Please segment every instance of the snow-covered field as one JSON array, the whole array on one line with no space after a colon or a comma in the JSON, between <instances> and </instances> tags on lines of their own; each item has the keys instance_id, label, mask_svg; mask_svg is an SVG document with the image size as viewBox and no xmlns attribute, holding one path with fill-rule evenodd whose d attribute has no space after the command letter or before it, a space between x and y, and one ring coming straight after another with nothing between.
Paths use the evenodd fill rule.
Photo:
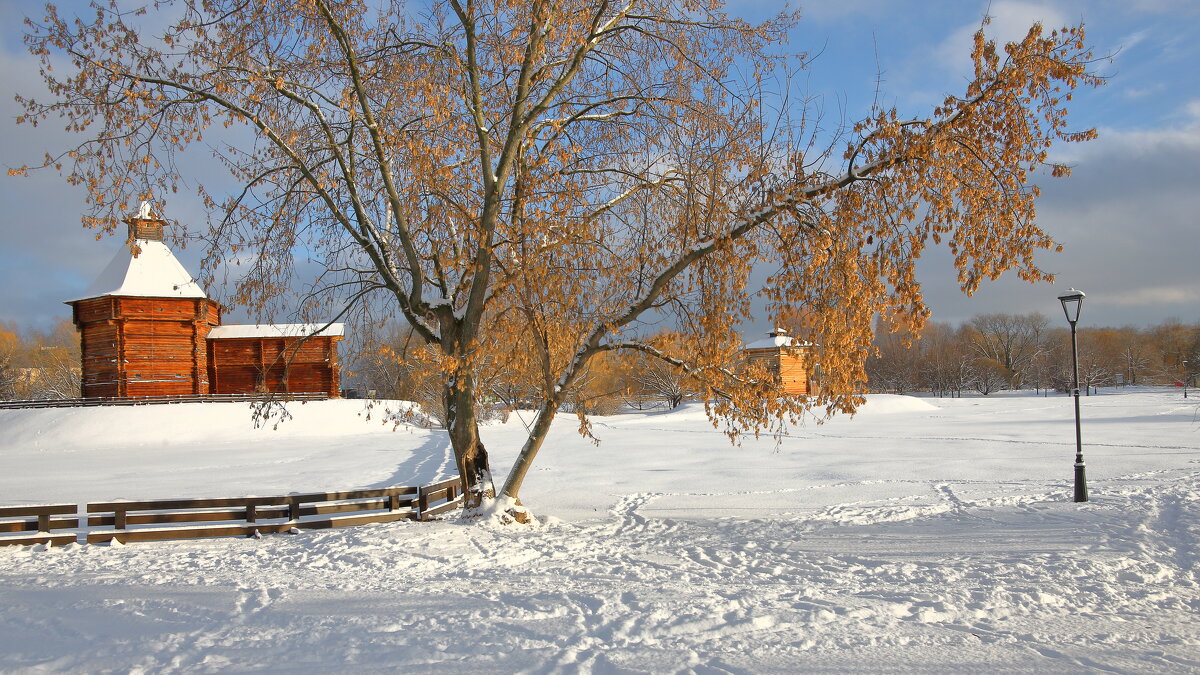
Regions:
<instances>
[{"instance_id":1,"label":"snow-covered field","mask_svg":"<svg viewBox=\"0 0 1200 675\"><path fill-rule=\"evenodd\" d=\"M797 427L784 439L749 440L735 449L704 420L701 408L595 419L599 447L576 435L574 417L563 416L527 481L522 498L544 521L534 528L458 522L388 524L286 536L131 545L0 549L0 671L559 672L1196 672L1200 667L1200 484L1200 401L1169 390L1129 389L1083 398L1084 440L1092 502L1070 502L1074 438L1070 398L1027 394L951 399L875 396L857 417ZM451 459L442 433L363 422L360 401L334 401L294 407L295 419L274 430L253 430L245 405L221 404L70 410L0 410L0 504L281 493L424 482L450 475ZM508 467L523 436L520 415L485 430L497 470Z\"/></svg>"}]
</instances>

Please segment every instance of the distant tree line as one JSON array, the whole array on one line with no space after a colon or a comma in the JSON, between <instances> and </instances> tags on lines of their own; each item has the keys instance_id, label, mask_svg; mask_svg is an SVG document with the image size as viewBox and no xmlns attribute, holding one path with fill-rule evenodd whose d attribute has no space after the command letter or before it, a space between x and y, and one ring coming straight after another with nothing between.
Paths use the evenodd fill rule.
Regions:
<instances>
[{"instance_id":1,"label":"distant tree line","mask_svg":"<svg viewBox=\"0 0 1200 675\"><path fill-rule=\"evenodd\" d=\"M877 328L875 342L878 353L867 361L869 391L901 393L923 391L952 396L968 392L986 394L1005 389L1024 389L1068 391L1071 379L1070 329L1051 325L1047 317L1039 313L1022 314L980 314L957 326L930 321L920 338ZM1200 324L1186 324L1172 318L1152 327L1083 327L1078 329L1080 388L1119 385L1162 385L1194 381L1200 369Z\"/></svg>"},{"instance_id":2,"label":"distant tree line","mask_svg":"<svg viewBox=\"0 0 1200 675\"><path fill-rule=\"evenodd\" d=\"M348 382L358 396L382 399L406 400L418 403L431 424L445 425L444 377L433 359L418 352L433 349L413 336L411 329L392 326L382 330L366 329L366 335L345 359ZM610 415L624 408L642 409L673 408L698 395L702 388L686 376L659 359L640 353L611 352L595 359L569 388L564 411L584 414ZM515 352L509 357L500 356L480 370L489 374L479 382L480 401L485 417L500 416L511 410L536 408L541 399L536 370L527 367L528 361ZM676 333L664 332L648 339L651 344L667 346L680 338ZM514 344L514 352L525 347Z\"/></svg>"},{"instance_id":3,"label":"distant tree line","mask_svg":"<svg viewBox=\"0 0 1200 675\"><path fill-rule=\"evenodd\" d=\"M80 348L79 339L72 324L64 321L48 331L23 330L12 322L0 321L0 400L62 399L80 397Z\"/></svg>"}]
</instances>

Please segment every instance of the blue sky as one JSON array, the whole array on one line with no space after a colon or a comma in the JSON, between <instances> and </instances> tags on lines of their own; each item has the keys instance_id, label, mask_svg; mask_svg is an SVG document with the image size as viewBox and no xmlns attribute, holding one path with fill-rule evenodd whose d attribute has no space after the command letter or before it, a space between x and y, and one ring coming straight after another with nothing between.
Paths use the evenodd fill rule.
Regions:
<instances>
[{"instance_id":1,"label":"blue sky","mask_svg":"<svg viewBox=\"0 0 1200 675\"><path fill-rule=\"evenodd\" d=\"M795 79L795 93L820 106L830 124L863 116L875 98L907 115L924 115L948 93L962 92L969 66L969 40L985 12L993 17L988 33L1002 40L1020 37L1034 20L1053 27L1083 21L1098 58L1096 70L1110 79L1107 86L1079 94L1070 119L1077 128L1098 127L1100 140L1063 149L1060 156L1076 167L1070 179L1043 182L1038 223L1066 248L1062 254L1044 254L1041 265L1058 276L1057 284L1030 285L1008 276L985 286L971 299L957 291L948 255L934 250L921 265L921 277L935 320L958 323L978 313L1042 311L1055 320L1062 317L1055 296L1070 285L1087 291L1083 325L1150 325L1171 318L1200 323L1200 80L1194 68L1200 61L1200 1L1184 0L977 2L958 0L840 0L799 4L803 17L791 36L790 48L813 55L812 65ZM31 178L0 177L0 202L6 214L0 227L0 319L41 328L70 317L63 300L78 297L114 253L124 236L100 240L79 225L83 197L55 174L44 173ZM21 17L39 6L33 2L0 2L0 161L6 168L36 161L45 151L64 148L69 140L60 128L16 126L13 94L40 92L37 64L23 49ZM752 19L776 11L782 4L769 0L730 3L732 11ZM175 200L171 217L198 229L205 221L198 205ZM199 270L199 244L176 253L189 269Z\"/></svg>"}]
</instances>

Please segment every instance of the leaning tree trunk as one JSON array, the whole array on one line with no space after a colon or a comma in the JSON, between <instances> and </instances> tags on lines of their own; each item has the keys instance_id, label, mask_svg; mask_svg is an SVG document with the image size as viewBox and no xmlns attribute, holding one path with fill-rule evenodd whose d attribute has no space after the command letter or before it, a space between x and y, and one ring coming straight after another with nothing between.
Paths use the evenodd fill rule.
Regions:
<instances>
[{"instance_id":1,"label":"leaning tree trunk","mask_svg":"<svg viewBox=\"0 0 1200 675\"><path fill-rule=\"evenodd\" d=\"M444 396L447 426L460 478L460 484L464 499L464 508L472 508L479 506L484 498L494 496L495 490L492 480L487 452L479 437L475 392L473 378L469 376L452 376L445 386Z\"/></svg>"},{"instance_id":2,"label":"leaning tree trunk","mask_svg":"<svg viewBox=\"0 0 1200 675\"><path fill-rule=\"evenodd\" d=\"M516 499L521 486L526 475L551 428L551 424L558 410L559 402L553 398L544 402L526 441L506 481L502 491L503 495Z\"/></svg>"}]
</instances>

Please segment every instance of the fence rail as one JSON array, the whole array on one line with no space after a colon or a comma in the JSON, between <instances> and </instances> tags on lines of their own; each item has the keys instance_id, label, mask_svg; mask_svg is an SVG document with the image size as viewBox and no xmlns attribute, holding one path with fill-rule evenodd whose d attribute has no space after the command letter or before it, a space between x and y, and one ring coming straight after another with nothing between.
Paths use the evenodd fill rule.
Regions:
<instances>
[{"instance_id":1,"label":"fence rail","mask_svg":"<svg viewBox=\"0 0 1200 675\"><path fill-rule=\"evenodd\" d=\"M0 545L63 545L81 540L89 543L151 541L226 536L251 536L308 529L323 529L402 520L426 520L461 507L462 499L457 478L419 487L402 486L335 492L211 499L176 499L87 503L81 508L76 504L0 507L0 533L21 533L15 536L0 535Z\"/></svg>"},{"instance_id":2,"label":"fence rail","mask_svg":"<svg viewBox=\"0 0 1200 675\"><path fill-rule=\"evenodd\" d=\"M127 397L110 397L0 401L0 409L48 408L106 406L126 406L204 402L254 402L275 400L280 401L311 401L326 400L330 398L327 393L311 393L239 394L194 395Z\"/></svg>"},{"instance_id":3,"label":"fence rail","mask_svg":"<svg viewBox=\"0 0 1200 675\"><path fill-rule=\"evenodd\" d=\"M60 545L76 542L76 533L52 531L78 528L77 505L73 504L41 505L0 507L0 533L21 533L17 536L0 535L0 544L17 545L32 545L37 544Z\"/></svg>"}]
</instances>

